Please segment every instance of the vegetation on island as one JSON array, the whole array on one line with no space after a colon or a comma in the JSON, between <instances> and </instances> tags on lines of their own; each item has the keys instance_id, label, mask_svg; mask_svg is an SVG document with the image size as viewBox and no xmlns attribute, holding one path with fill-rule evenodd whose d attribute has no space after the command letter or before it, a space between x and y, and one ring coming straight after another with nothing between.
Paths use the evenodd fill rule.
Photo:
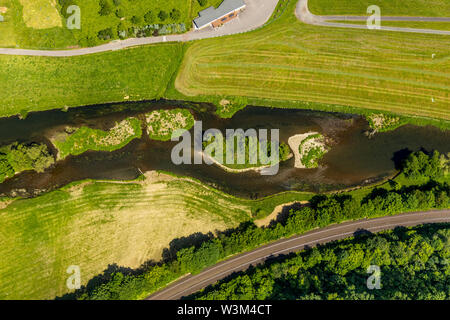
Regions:
<instances>
[{"instance_id":1,"label":"vegetation on island","mask_svg":"<svg viewBox=\"0 0 450 320\"><path fill-rule=\"evenodd\" d=\"M406 122L398 116L380 113L372 113L365 117L369 121L369 126L372 130L372 133L380 132L384 132L396 129Z\"/></svg>"},{"instance_id":2,"label":"vegetation on island","mask_svg":"<svg viewBox=\"0 0 450 320\"><path fill-rule=\"evenodd\" d=\"M156 110L146 115L147 131L150 139L165 141L169 141L172 137L179 137L184 130L190 130L194 125L195 120L191 112L187 109L175 108L177 109L163 110Z\"/></svg>"},{"instance_id":3,"label":"vegetation on island","mask_svg":"<svg viewBox=\"0 0 450 320\"><path fill-rule=\"evenodd\" d=\"M248 105L248 102L246 98L242 97L228 97L220 99L220 101L215 103L216 105L216 114L220 116L218 117L225 118L232 118L235 113L244 108Z\"/></svg>"},{"instance_id":4,"label":"vegetation on island","mask_svg":"<svg viewBox=\"0 0 450 320\"><path fill-rule=\"evenodd\" d=\"M273 260L233 275L188 297L188 299L217 300L339 300L449 300L450 296L447 283L450 254L449 248L450 236L450 223L433 225L423 225L411 228L401 228L376 234L370 234L323 245ZM376 284L368 278L375 272L369 266L376 266L380 269L379 288L367 287Z\"/></svg>"},{"instance_id":5,"label":"vegetation on island","mask_svg":"<svg viewBox=\"0 0 450 320\"><path fill-rule=\"evenodd\" d=\"M141 123L139 119L133 117L129 117L115 124L112 128L107 131L86 127L74 128L70 131L75 130L71 133L63 133L52 138L52 142L58 151L58 160L63 159L69 155L79 155L89 150L98 151L113 151L122 148L134 139L142 137L142 132Z\"/></svg>"},{"instance_id":6,"label":"vegetation on island","mask_svg":"<svg viewBox=\"0 0 450 320\"><path fill-rule=\"evenodd\" d=\"M16 142L12 144L0 147L0 183L6 179L12 177L16 174L28 170L34 170L38 172L42 172L53 164L55 160L48 150L47 146L44 144L33 143L27 144Z\"/></svg>"},{"instance_id":7,"label":"vegetation on island","mask_svg":"<svg viewBox=\"0 0 450 320\"><path fill-rule=\"evenodd\" d=\"M269 165L274 165L290 158L291 152L289 146L283 142L279 142L278 158L272 160L272 145L270 141L261 141L256 137L250 137L246 136L243 140L245 145L239 146L238 139L234 138L230 141L230 145L233 146L234 154L232 157L232 163L227 162L227 138L223 136L223 141L221 146L215 143L216 137L211 135L202 143L203 152L210 156L219 163L228 168L237 170L262 167ZM242 152L241 159L238 155ZM261 151L261 147L266 148ZM220 148L219 152L217 152L217 148ZM261 156L264 158L262 162ZM260 145L263 143L265 146Z\"/></svg>"},{"instance_id":8,"label":"vegetation on island","mask_svg":"<svg viewBox=\"0 0 450 320\"><path fill-rule=\"evenodd\" d=\"M323 157L328 150L326 145L324 136L318 133L319 134L313 134L307 137L300 143L299 148L300 160L303 165L307 168L317 168L319 160Z\"/></svg>"}]
</instances>

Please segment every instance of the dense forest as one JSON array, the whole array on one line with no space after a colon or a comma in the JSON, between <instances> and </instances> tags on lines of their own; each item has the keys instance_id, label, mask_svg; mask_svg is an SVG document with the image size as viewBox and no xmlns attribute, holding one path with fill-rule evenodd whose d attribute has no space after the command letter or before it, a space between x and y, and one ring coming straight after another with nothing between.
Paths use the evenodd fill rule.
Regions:
<instances>
[{"instance_id":1,"label":"dense forest","mask_svg":"<svg viewBox=\"0 0 450 320\"><path fill-rule=\"evenodd\" d=\"M219 234L215 237L209 236L201 237L202 241L198 241L191 247L165 251L162 261L158 264L144 267L140 272L128 273L118 272L99 277L96 281L81 289L67 298L90 299L140 299L187 273L195 274L206 268L231 255L253 249L261 245L281 238L303 233L313 229L348 220L353 220L390 215L409 211L445 208L450 208L450 186L446 181L440 182L433 178L441 177L447 173L448 159L436 153L426 154L420 151L410 155L403 163L403 171L408 173L417 170L418 174L414 175L409 174L409 179L422 179L422 185L397 186L391 189L375 188L364 198L358 199L348 194L318 195L311 199L309 205L296 210L292 210L287 217L264 228L259 228L252 222L243 223L238 228ZM419 157L424 164L417 167L414 159ZM421 170L433 166L433 170ZM439 162L434 161L437 155Z\"/></svg>"},{"instance_id":2,"label":"dense forest","mask_svg":"<svg viewBox=\"0 0 450 320\"><path fill-rule=\"evenodd\" d=\"M450 223L440 225L425 225L409 229L401 228L377 234L360 236L354 239L336 242L314 248L276 260L234 275L187 298L192 299L218 299L222 300L237 299L259 300L270 299L352 299L450 299ZM367 271L370 265L379 267L379 289L373 286L376 278L369 278L375 273Z\"/></svg>"}]
</instances>

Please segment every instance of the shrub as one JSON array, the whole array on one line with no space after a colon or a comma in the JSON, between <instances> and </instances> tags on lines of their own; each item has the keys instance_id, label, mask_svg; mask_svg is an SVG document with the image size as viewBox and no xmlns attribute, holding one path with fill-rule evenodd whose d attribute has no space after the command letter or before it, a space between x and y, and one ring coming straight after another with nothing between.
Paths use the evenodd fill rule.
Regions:
<instances>
[{"instance_id":1,"label":"shrub","mask_svg":"<svg viewBox=\"0 0 450 320\"><path fill-rule=\"evenodd\" d=\"M147 12L144 16L144 19L146 23L151 24L154 22L155 18L155 17L152 11Z\"/></svg>"},{"instance_id":2,"label":"shrub","mask_svg":"<svg viewBox=\"0 0 450 320\"><path fill-rule=\"evenodd\" d=\"M120 9L117 9L115 13L118 18L123 18L125 15L122 9L118 8Z\"/></svg>"},{"instance_id":3,"label":"shrub","mask_svg":"<svg viewBox=\"0 0 450 320\"><path fill-rule=\"evenodd\" d=\"M162 10L161 10L158 15L159 19L162 21L166 20L168 17L168 16L167 12L166 12Z\"/></svg>"},{"instance_id":4,"label":"shrub","mask_svg":"<svg viewBox=\"0 0 450 320\"><path fill-rule=\"evenodd\" d=\"M98 32L98 38L102 40L109 40L113 38L114 37L113 33L112 28L106 28L108 29L104 29Z\"/></svg>"},{"instance_id":5,"label":"shrub","mask_svg":"<svg viewBox=\"0 0 450 320\"><path fill-rule=\"evenodd\" d=\"M208 1L209 0L197 0L199 4L199 5L203 7L207 5Z\"/></svg>"},{"instance_id":6,"label":"shrub","mask_svg":"<svg viewBox=\"0 0 450 320\"><path fill-rule=\"evenodd\" d=\"M134 16L131 18L131 22L136 25L138 25L142 22L142 18L138 16Z\"/></svg>"},{"instance_id":7,"label":"shrub","mask_svg":"<svg viewBox=\"0 0 450 320\"><path fill-rule=\"evenodd\" d=\"M176 21L180 19L181 15L180 11L176 9L172 9L171 13L170 11L170 16L172 20Z\"/></svg>"},{"instance_id":8,"label":"shrub","mask_svg":"<svg viewBox=\"0 0 450 320\"><path fill-rule=\"evenodd\" d=\"M112 8L110 4L107 0L100 0L100 9L99 14L102 16L106 16L112 13Z\"/></svg>"},{"instance_id":9,"label":"shrub","mask_svg":"<svg viewBox=\"0 0 450 320\"><path fill-rule=\"evenodd\" d=\"M435 151L433 153L427 154L421 151L419 151L410 154L403 164L403 170L405 174L408 178L415 179L419 179L425 177L435 179L440 177L444 175L447 170L448 164L449 161L445 155L440 155L439 152Z\"/></svg>"}]
</instances>

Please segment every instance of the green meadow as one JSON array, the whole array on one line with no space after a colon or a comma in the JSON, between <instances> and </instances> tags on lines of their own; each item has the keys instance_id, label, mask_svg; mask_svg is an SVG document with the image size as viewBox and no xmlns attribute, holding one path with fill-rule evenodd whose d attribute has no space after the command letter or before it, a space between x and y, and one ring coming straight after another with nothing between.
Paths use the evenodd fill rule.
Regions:
<instances>
[{"instance_id":1,"label":"green meadow","mask_svg":"<svg viewBox=\"0 0 450 320\"><path fill-rule=\"evenodd\" d=\"M157 99L163 96L165 90L178 65L183 53L183 44L169 43L155 46L148 46L98 54L65 58L13 56L0 55L0 81L2 88L0 95L0 117L4 117L34 111L40 111L58 108L63 108L109 102L118 102L132 100Z\"/></svg>"},{"instance_id":2,"label":"green meadow","mask_svg":"<svg viewBox=\"0 0 450 320\"><path fill-rule=\"evenodd\" d=\"M449 16L450 10L450 2L446 0L308 0L308 5L311 12L315 14L324 15L366 15L367 8L372 5L376 5L380 7L382 15L401 16Z\"/></svg>"}]
</instances>

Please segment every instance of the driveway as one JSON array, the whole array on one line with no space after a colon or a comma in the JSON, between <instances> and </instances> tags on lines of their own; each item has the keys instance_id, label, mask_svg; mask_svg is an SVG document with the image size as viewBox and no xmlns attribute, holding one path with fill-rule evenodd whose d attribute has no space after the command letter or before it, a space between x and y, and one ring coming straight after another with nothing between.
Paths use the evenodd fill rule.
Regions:
<instances>
[{"instance_id":1,"label":"driveway","mask_svg":"<svg viewBox=\"0 0 450 320\"><path fill-rule=\"evenodd\" d=\"M184 42L201 39L217 37L251 31L265 24L272 14L279 0L244 0L247 6L239 16L231 21L216 29L210 27L199 30L193 30L184 34L141 38L132 38L124 40L119 40L95 47L67 50L36 50L9 48L0 48L0 54L11 55L42 56L55 57L60 57L77 56L95 53L118 50L129 47L166 42L175 42L180 41Z\"/></svg>"},{"instance_id":2,"label":"driveway","mask_svg":"<svg viewBox=\"0 0 450 320\"><path fill-rule=\"evenodd\" d=\"M296 7L296 15L298 19L305 23L322 26L344 28L367 29L367 25L361 25L331 22L328 21L338 21L342 20L353 21L366 21L369 16L355 16L337 15L327 16L315 15L310 12L308 6L308 0L299 0ZM402 21L425 22L450 22L450 18L446 17L405 17L381 16L381 25L383 21ZM406 28L400 27L393 27L381 26L380 30L401 32L446 35L450 35L450 31L427 29ZM369 30L373 32L377 30Z\"/></svg>"}]
</instances>

